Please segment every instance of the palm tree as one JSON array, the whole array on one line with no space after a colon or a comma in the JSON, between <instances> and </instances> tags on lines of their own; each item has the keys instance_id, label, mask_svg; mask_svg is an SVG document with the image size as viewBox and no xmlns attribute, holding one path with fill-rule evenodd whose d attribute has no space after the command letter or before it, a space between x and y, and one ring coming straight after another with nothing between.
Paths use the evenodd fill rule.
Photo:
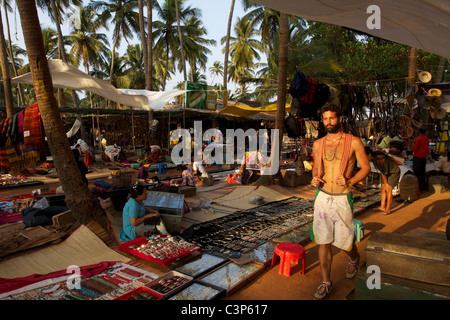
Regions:
<instances>
[{"instance_id":1,"label":"palm tree","mask_svg":"<svg viewBox=\"0 0 450 320\"><path fill-rule=\"evenodd\" d=\"M244 84L242 79L252 76L251 71L255 67L254 59L260 60L260 56L258 51L262 51L261 42L252 38L257 33L252 24L249 20L239 18L234 28L234 31L237 37L230 37L229 42L230 42L229 47L232 62L234 66L233 74L236 82L240 83L241 88ZM221 39L222 45L227 39L225 37Z\"/></svg>"},{"instance_id":2,"label":"palm tree","mask_svg":"<svg viewBox=\"0 0 450 320\"><path fill-rule=\"evenodd\" d=\"M82 62L88 75L90 71L90 66L98 67L107 54L107 36L102 33L97 33L101 26L100 21L96 17L96 13L89 7L82 7L79 12L80 28L74 28L71 32L67 39L71 46L70 55L71 61L76 68Z\"/></svg>"},{"instance_id":3,"label":"palm tree","mask_svg":"<svg viewBox=\"0 0 450 320\"><path fill-rule=\"evenodd\" d=\"M215 77L219 75L222 75L223 77L223 65L220 61L216 61L212 64L214 65L208 69L213 77L211 83L214 83Z\"/></svg>"},{"instance_id":4,"label":"palm tree","mask_svg":"<svg viewBox=\"0 0 450 320\"><path fill-rule=\"evenodd\" d=\"M155 49L166 54L166 60L165 73L163 79L163 86L162 90L165 90L165 86L169 71L170 71L169 67L170 61L178 61L182 63L183 59L180 54L180 39L177 28L177 13L175 9L175 1L179 1L179 15L181 34L187 34L185 26L180 24L192 16L198 16L201 14L199 9L189 7L183 8L184 0L165 0L162 6L154 4L161 20L155 21L153 25L155 29L153 36L156 38Z\"/></svg>"},{"instance_id":5,"label":"palm tree","mask_svg":"<svg viewBox=\"0 0 450 320\"><path fill-rule=\"evenodd\" d=\"M224 74L223 83L223 107L226 108L228 103L227 81L228 65L229 45L230 37L232 22L232 18L235 4L235 0L232 0L230 7L230 10L228 23L227 30L226 43L224 53L225 53L224 62L224 71L223 76Z\"/></svg>"},{"instance_id":6,"label":"palm tree","mask_svg":"<svg viewBox=\"0 0 450 320\"><path fill-rule=\"evenodd\" d=\"M19 10L24 38L27 49L32 76L37 99L48 144L58 176L65 193L65 202L71 210L78 223L73 227L77 227L80 224L86 224L92 220L98 221L106 230L110 230L106 220L106 216L99 202L89 190L87 186L82 179L80 172L74 158L67 139L66 133L53 91L52 81L48 64L44 49L42 38L42 32L40 26L36 7L33 2L25 0L17 0L16 2Z\"/></svg>"},{"instance_id":7,"label":"palm tree","mask_svg":"<svg viewBox=\"0 0 450 320\"><path fill-rule=\"evenodd\" d=\"M100 12L100 18L106 27L110 19L114 26L113 35L113 43L111 57L115 57L115 50L118 45L120 45L122 38L126 40L133 37L134 33L139 33L139 15L136 11L138 5L137 0L110 0L109 2L101 1L94 1L90 4L96 12ZM113 80L114 60L111 60L110 81L112 84Z\"/></svg>"},{"instance_id":8,"label":"palm tree","mask_svg":"<svg viewBox=\"0 0 450 320\"><path fill-rule=\"evenodd\" d=\"M6 111L7 117L12 117L14 114L14 109L13 100L11 79L9 63L8 59L6 42L3 31L3 26L1 10L0 11L0 56L1 66L3 78L3 85L5 97L5 101Z\"/></svg>"},{"instance_id":9,"label":"palm tree","mask_svg":"<svg viewBox=\"0 0 450 320\"><path fill-rule=\"evenodd\" d=\"M186 54L186 58L189 62L191 70L195 70L198 68L206 72L206 66L208 61L208 57L212 52L207 46L215 45L216 41L212 39L206 39L202 37L207 34L207 30L202 26L202 21L197 17L190 17L185 23L185 31L188 36L184 38L184 45Z\"/></svg>"},{"instance_id":10,"label":"palm tree","mask_svg":"<svg viewBox=\"0 0 450 320\"><path fill-rule=\"evenodd\" d=\"M134 45L129 45L126 52L124 64L125 67L124 72L130 80L128 88L139 89L143 89L146 87L145 70L142 68L144 59L143 50L141 50L141 46L138 44Z\"/></svg>"},{"instance_id":11,"label":"palm tree","mask_svg":"<svg viewBox=\"0 0 450 320\"><path fill-rule=\"evenodd\" d=\"M147 0L147 34L148 38L147 40L148 64L148 68L146 71L146 84L147 90L153 90L153 25L153 16L152 12L153 10L153 6L152 2L155 0ZM153 115L152 111L149 111L149 124L153 119Z\"/></svg>"},{"instance_id":12,"label":"palm tree","mask_svg":"<svg viewBox=\"0 0 450 320\"><path fill-rule=\"evenodd\" d=\"M58 59L58 39L57 32L51 28L47 28L43 30L42 34L45 52L48 59Z\"/></svg>"},{"instance_id":13,"label":"palm tree","mask_svg":"<svg viewBox=\"0 0 450 320\"><path fill-rule=\"evenodd\" d=\"M5 14L6 29L8 36L6 45L8 50L7 51L12 67L12 69L14 76L19 76L18 71L16 65L14 53L12 50L13 48L11 37L10 27L8 15L7 13L12 11L12 9L9 3L9 0L3 0L3 6ZM17 97L18 103L19 106L23 106L26 105L26 101L24 95L23 89L21 84L17 82L17 89L18 93Z\"/></svg>"}]
</instances>

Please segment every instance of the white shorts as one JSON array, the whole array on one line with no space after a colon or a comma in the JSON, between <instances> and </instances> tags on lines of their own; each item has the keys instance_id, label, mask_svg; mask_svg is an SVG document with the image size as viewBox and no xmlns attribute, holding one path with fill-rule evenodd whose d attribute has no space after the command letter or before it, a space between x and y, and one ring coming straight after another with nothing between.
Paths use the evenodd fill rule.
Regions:
<instances>
[{"instance_id":1,"label":"white shorts","mask_svg":"<svg viewBox=\"0 0 450 320\"><path fill-rule=\"evenodd\" d=\"M345 251L350 251L354 244L355 233L354 229L353 206L353 198L352 193L344 194L329 194L322 190L318 190L316 194L314 206L314 216L311 239L318 244L331 244Z\"/></svg>"}]
</instances>

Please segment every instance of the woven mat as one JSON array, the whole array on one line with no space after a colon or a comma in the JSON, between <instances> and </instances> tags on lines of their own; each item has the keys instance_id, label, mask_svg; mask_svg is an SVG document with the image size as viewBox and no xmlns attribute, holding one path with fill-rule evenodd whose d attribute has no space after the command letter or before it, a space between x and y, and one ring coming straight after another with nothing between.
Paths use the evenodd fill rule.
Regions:
<instances>
[{"instance_id":1,"label":"woven mat","mask_svg":"<svg viewBox=\"0 0 450 320\"><path fill-rule=\"evenodd\" d=\"M228 208L233 208L237 210L241 210L250 209L259 205L248 202L255 196L263 196L266 203L285 199L289 197L289 195L283 194L269 187L263 186L239 186L233 191L227 195L216 199L213 201L217 204Z\"/></svg>"},{"instance_id":2,"label":"woven mat","mask_svg":"<svg viewBox=\"0 0 450 320\"><path fill-rule=\"evenodd\" d=\"M71 265L84 266L99 263L103 261L120 261L125 262L130 260L130 259L112 250L98 237L88 227L81 225L78 229L71 234L68 238L59 244L46 247L40 250L16 257L0 262L0 277L9 279L28 276L34 274L45 274L56 271L65 269Z\"/></svg>"}]
</instances>

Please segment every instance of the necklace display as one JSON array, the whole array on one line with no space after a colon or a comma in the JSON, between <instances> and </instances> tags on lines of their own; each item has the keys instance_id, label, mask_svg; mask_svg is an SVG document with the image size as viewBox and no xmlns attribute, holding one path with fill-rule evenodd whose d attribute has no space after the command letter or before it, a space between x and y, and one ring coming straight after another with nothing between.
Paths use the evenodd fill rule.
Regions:
<instances>
[{"instance_id":1,"label":"necklace display","mask_svg":"<svg viewBox=\"0 0 450 320\"><path fill-rule=\"evenodd\" d=\"M180 238L172 237L173 236L165 237L161 237L160 235L156 235L149 238L148 242L144 243L139 246L133 244L128 248L136 250L144 254L160 260L164 260L173 258L177 258L187 252L193 252L199 250L199 247Z\"/></svg>"},{"instance_id":2,"label":"necklace display","mask_svg":"<svg viewBox=\"0 0 450 320\"><path fill-rule=\"evenodd\" d=\"M342 139L342 135L343 137L342 133L339 139L338 143L334 150L333 155L331 159L328 159L327 154L327 149L329 148L324 148L326 149L324 153L324 159L329 162L333 161L335 158L336 153L338 148L339 148L340 142Z\"/></svg>"}]
</instances>

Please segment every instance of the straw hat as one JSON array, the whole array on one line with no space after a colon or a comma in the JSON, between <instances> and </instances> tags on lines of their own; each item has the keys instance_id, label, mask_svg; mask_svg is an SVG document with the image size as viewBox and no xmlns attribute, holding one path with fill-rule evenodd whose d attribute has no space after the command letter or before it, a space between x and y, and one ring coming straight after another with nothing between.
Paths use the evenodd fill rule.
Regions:
<instances>
[{"instance_id":1,"label":"straw hat","mask_svg":"<svg viewBox=\"0 0 450 320\"><path fill-rule=\"evenodd\" d=\"M426 96L426 105L427 105L433 108L439 108L442 102L441 103L441 98L438 96Z\"/></svg>"},{"instance_id":2,"label":"straw hat","mask_svg":"<svg viewBox=\"0 0 450 320\"><path fill-rule=\"evenodd\" d=\"M439 119L443 119L446 115L447 114L446 110L440 107L436 109L436 113L435 118L441 120Z\"/></svg>"},{"instance_id":3,"label":"straw hat","mask_svg":"<svg viewBox=\"0 0 450 320\"><path fill-rule=\"evenodd\" d=\"M436 88L433 88L428 90L428 95L431 96L440 96L442 95L442 91L440 89Z\"/></svg>"},{"instance_id":4,"label":"straw hat","mask_svg":"<svg viewBox=\"0 0 450 320\"><path fill-rule=\"evenodd\" d=\"M427 83L431 81L432 77L431 73L430 73L426 71L421 71L418 76L419 80L424 83Z\"/></svg>"},{"instance_id":5,"label":"straw hat","mask_svg":"<svg viewBox=\"0 0 450 320\"><path fill-rule=\"evenodd\" d=\"M435 108L433 107L431 108L430 109L430 116L434 119L439 119L439 120L444 118L445 117L447 113L445 109L440 107Z\"/></svg>"}]
</instances>

